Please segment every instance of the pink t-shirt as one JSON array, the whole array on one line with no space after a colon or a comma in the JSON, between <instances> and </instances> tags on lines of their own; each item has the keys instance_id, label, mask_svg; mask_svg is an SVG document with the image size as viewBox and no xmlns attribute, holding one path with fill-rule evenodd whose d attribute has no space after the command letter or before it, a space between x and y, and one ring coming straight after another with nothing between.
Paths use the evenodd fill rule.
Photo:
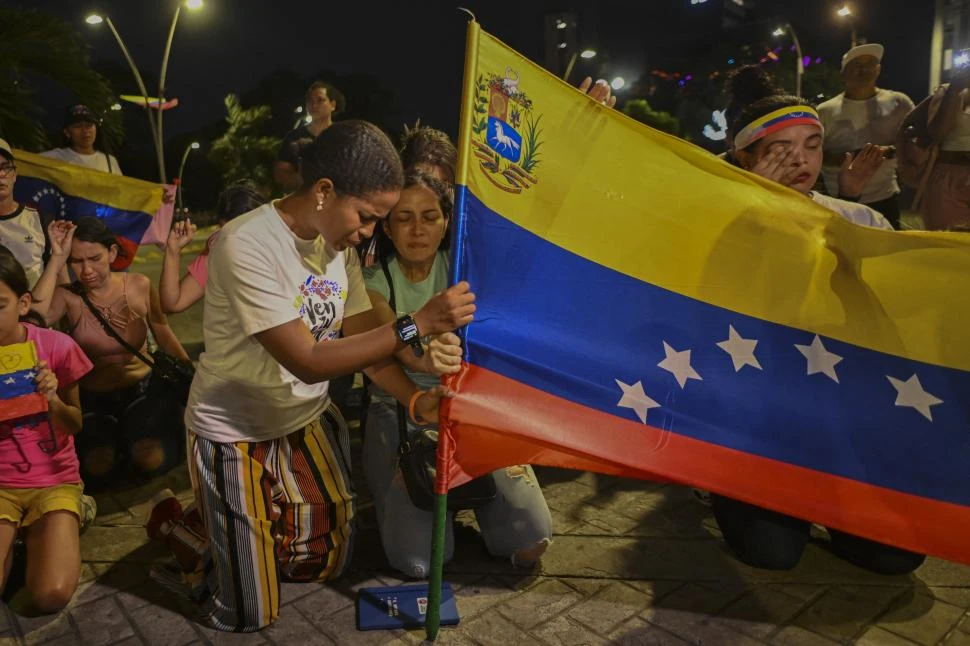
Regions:
<instances>
[{"instance_id":1,"label":"pink t-shirt","mask_svg":"<svg viewBox=\"0 0 970 646\"><path fill-rule=\"evenodd\" d=\"M212 244L218 232L211 234L207 241L204 249L190 264L187 269L188 273L204 288L206 284L208 276L208 265L207 267L208 255Z\"/></svg>"},{"instance_id":2,"label":"pink t-shirt","mask_svg":"<svg viewBox=\"0 0 970 646\"><path fill-rule=\"evenodd\" d=\"M51 449L51 424L46 414L12 420L0 426L0 488L40 488L81 481L73 437L55 432L56 447L50 454L40 447L45 446ZM75 383L92 369L92 363L70 336L57 331L41 328L25 323L27 339L34 342L40 359L45 361L57 377L59 389Z\"/></svg>"}]
</instances>

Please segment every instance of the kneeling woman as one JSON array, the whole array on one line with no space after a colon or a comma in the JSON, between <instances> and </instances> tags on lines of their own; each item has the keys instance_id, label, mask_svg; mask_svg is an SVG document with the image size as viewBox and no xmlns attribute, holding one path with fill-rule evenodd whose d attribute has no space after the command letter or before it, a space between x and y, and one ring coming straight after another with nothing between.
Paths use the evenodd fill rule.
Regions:
<instances>
[{"instance_id":1,"label":"kneeling woman","mask_svg":"<svg viewBox=\"0 0 970 646\"><path fill-rule=\"evenodd\" d=\"M364 270L364 278L370 298L380 322L391 322L404 313L418 310L434 295L447 287L449 262L447 253L448 225L452 210L451 187L421 172L412 172L407 177L399 200L384 223L378 241L378 263ZM422 578L428 576L432 526L432 513L417 508L410 499L398 468L399 425L396 401L375 385L371 385L371 400L367 412L363 450L365 476L375 499L379 527L386 555L391 565L409 577ZM475 511L488 551L495 556L510 558L514 564L530 565L541 557L551 537L551 514L530 466L518 466L493 472L497 493L495 499ZM439 380L430 370L454 372L459 367L460 355L451 356L453 365L449 367L424 365L413 357L402 355L408 375L422 388L433 387ZM449 521L446 542L446 559L453 553L453 537ZM409 422L408 433L417 429Z\"/></svg>"},{"instance_id":2,"label":"kneeling woman","mask_svg":"<svg viewBox=\"0 0 970 646\"><path fill-rule=\"evenodd\" d=\"M731 128L734 144L732 153L741 167L800 192L817 203L857 224L891 230L891 226L883 216L865 205L812 192L821 167L823 130L815 110L794 96L772 95L755 101L743 109ZM811 522L775 512L715 494L712 498L713 512L726 541L741 560L751 566L772 569L790 569L797 565L810 536ZM925 556L831 529L832 549L836 554L861 567L882 574L896 575L911 572L922 564ZM871 154L871 145L857 155L841 182L842 194L857 195L881 160Z\"/></svg>"},{"instance_id":3,"label":"kneeling woman","mask_svg":"<svg viewBox=\"0 0 970 646\"><path fill-rule=\"evenodd\" d=\"M184 434L180 403L163 396L146 397L151 367L130 351L125 345L146 356L148 336L150 329L161 349L180 360L189 361L188 356L170 328L160 306L157 293L149 278L143 274L112 272L109 265L124 251L101 219L94 217L79 218L75 231L51 255L57 271L67 262L79 281L52 289L48 281L40 281L34 290L35 308L50 325L65 319L65 328L95 366L80 382L81 403L85 412L83 433L78 436L77 445L82 477L88 489L102 489L122 476L147 479L164 473L180 461Z\"/></svg>"}]
</instances>

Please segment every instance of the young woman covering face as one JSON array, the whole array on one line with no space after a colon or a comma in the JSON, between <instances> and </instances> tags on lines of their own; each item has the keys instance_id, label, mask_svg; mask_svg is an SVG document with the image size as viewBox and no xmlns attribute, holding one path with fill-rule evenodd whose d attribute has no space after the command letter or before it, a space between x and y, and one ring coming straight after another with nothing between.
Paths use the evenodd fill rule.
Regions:
<instances>
[{"instance_id":1,"label":"young woman covering face","mask_svg":"<svg viewBox=\"0 0 970 646\"><path fill-rule=\"evenodd\" d=\"M732 128L734 158L743 168L800 192L821 205L858 224L892 230L888 221L876 211L864 205L819 194L812 190L821 167L823 129L815 110L796 97L773 95L756 100L741 111ZM739 559L751 566L779 570L791 569L797 565L810 537L811 522L718 495L711 495L712 509L726 542ZM829 528L833 552L859 566L880 574L899 575L911 572L923 562L924 556ZM879 165L874 147L868 147L854 157L840 184L845 190L847 176L850 185L861 188Z\"/></svg>"}]
</instances>

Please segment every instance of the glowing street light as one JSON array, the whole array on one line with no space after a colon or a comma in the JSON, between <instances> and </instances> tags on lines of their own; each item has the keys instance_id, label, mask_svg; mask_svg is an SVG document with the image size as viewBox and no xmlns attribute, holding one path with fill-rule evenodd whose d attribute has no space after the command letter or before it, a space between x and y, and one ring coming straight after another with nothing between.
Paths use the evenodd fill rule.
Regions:
<instances>
[{"instance_id":1,"label":"glowing street light","mask_svg":"<svg viewBox=\"0 0 970 646\"><path fill-rule=\"evenodd\" d=\"M91 14L85 18L85 22L90 25L96 25L101 24L104 20L101 15L95 14Z\"/></svg>"},{"instance_id":2,"label":"glowing street light","mask_svg":"<svg viewBox=\"0 0 970 646\"><path fill-rule=\"evenodd\" d=\"M578 53L574 52L570 58L563 76L563 80L568 81L569 76L576 62L578 56L585 60L589 60L595 58L597 54L595 50L587 48Z\"/></svg>"},{"instance_id":3,"label":"glowing street light","mask_svg":"<svg viewBox=\"0 0 970 646\"><path fill-rule=\"evenodd\" d=\"M611 87L614 91L619 90L625 87L626 83L625 78L618 76L613 79L610 84Z\"/></svg>"},{"instance_id":4,"label":"glowing street light","mask_svg":"<svg viewBox=\"0 0 970 646\"><path fill-rule=\"evenodd\" d=\"M185 5L187 9L193 10L197 10L203 8L203 0L186 0Z\"/></svg>"},{"instance_id":5,"label":"glowing street light","mask_svg":"<svg viewBox=\"0 0 970 646\"><path fill-rule=\"evenodd\" d=\"M853 19L853 15L848 5L845 4L837 11L837 15L845 20L849 23L851 35L851 47L855 47L857 42L856 30Z\"/></svg>"},{"instance_id":6,"label":"glowing street light","mask_svg":"<svg viewBox=\"0 0 970 646\"><path fill-rule=\"evenodd\" d=\"M790 23L786 23L785 25L777 27L771 34L776 37L782 37L786 32L791 35L796 51L796 82L795 95L801 97L802 82L802 78L804 71L803 55L799 40L795 31Z\"/></svg>"}]
</instances>

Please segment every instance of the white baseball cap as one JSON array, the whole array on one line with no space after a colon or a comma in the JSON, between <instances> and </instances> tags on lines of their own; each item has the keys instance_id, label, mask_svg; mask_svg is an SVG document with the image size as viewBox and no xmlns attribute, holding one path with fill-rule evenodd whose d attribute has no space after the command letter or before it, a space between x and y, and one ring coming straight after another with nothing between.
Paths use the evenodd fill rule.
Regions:
<instances>
[{"instance_id":1,"label":"white baseball cap","mask_svg":"<svg viewBox=\"0 0 970 646\"><path fill-rule=\"evenodd\" d=\"M14 158L11 147L5 139L0 138L0 155L5 156L10 162L14 161Z\"/></svg>"},{"instance_id":2,"label":"white baseball cap","mask_svg":"<svg viewBox=\"0 0 970 646\"><path fill-rule=\"evenodd\" d=\"M852 48L843 55L841 69L844 70L847 64L852 60L861 56L874 56L877 60L881 62L884 52L884 45L873 43L861 45Z\"/></svg>"}]
</instances>

